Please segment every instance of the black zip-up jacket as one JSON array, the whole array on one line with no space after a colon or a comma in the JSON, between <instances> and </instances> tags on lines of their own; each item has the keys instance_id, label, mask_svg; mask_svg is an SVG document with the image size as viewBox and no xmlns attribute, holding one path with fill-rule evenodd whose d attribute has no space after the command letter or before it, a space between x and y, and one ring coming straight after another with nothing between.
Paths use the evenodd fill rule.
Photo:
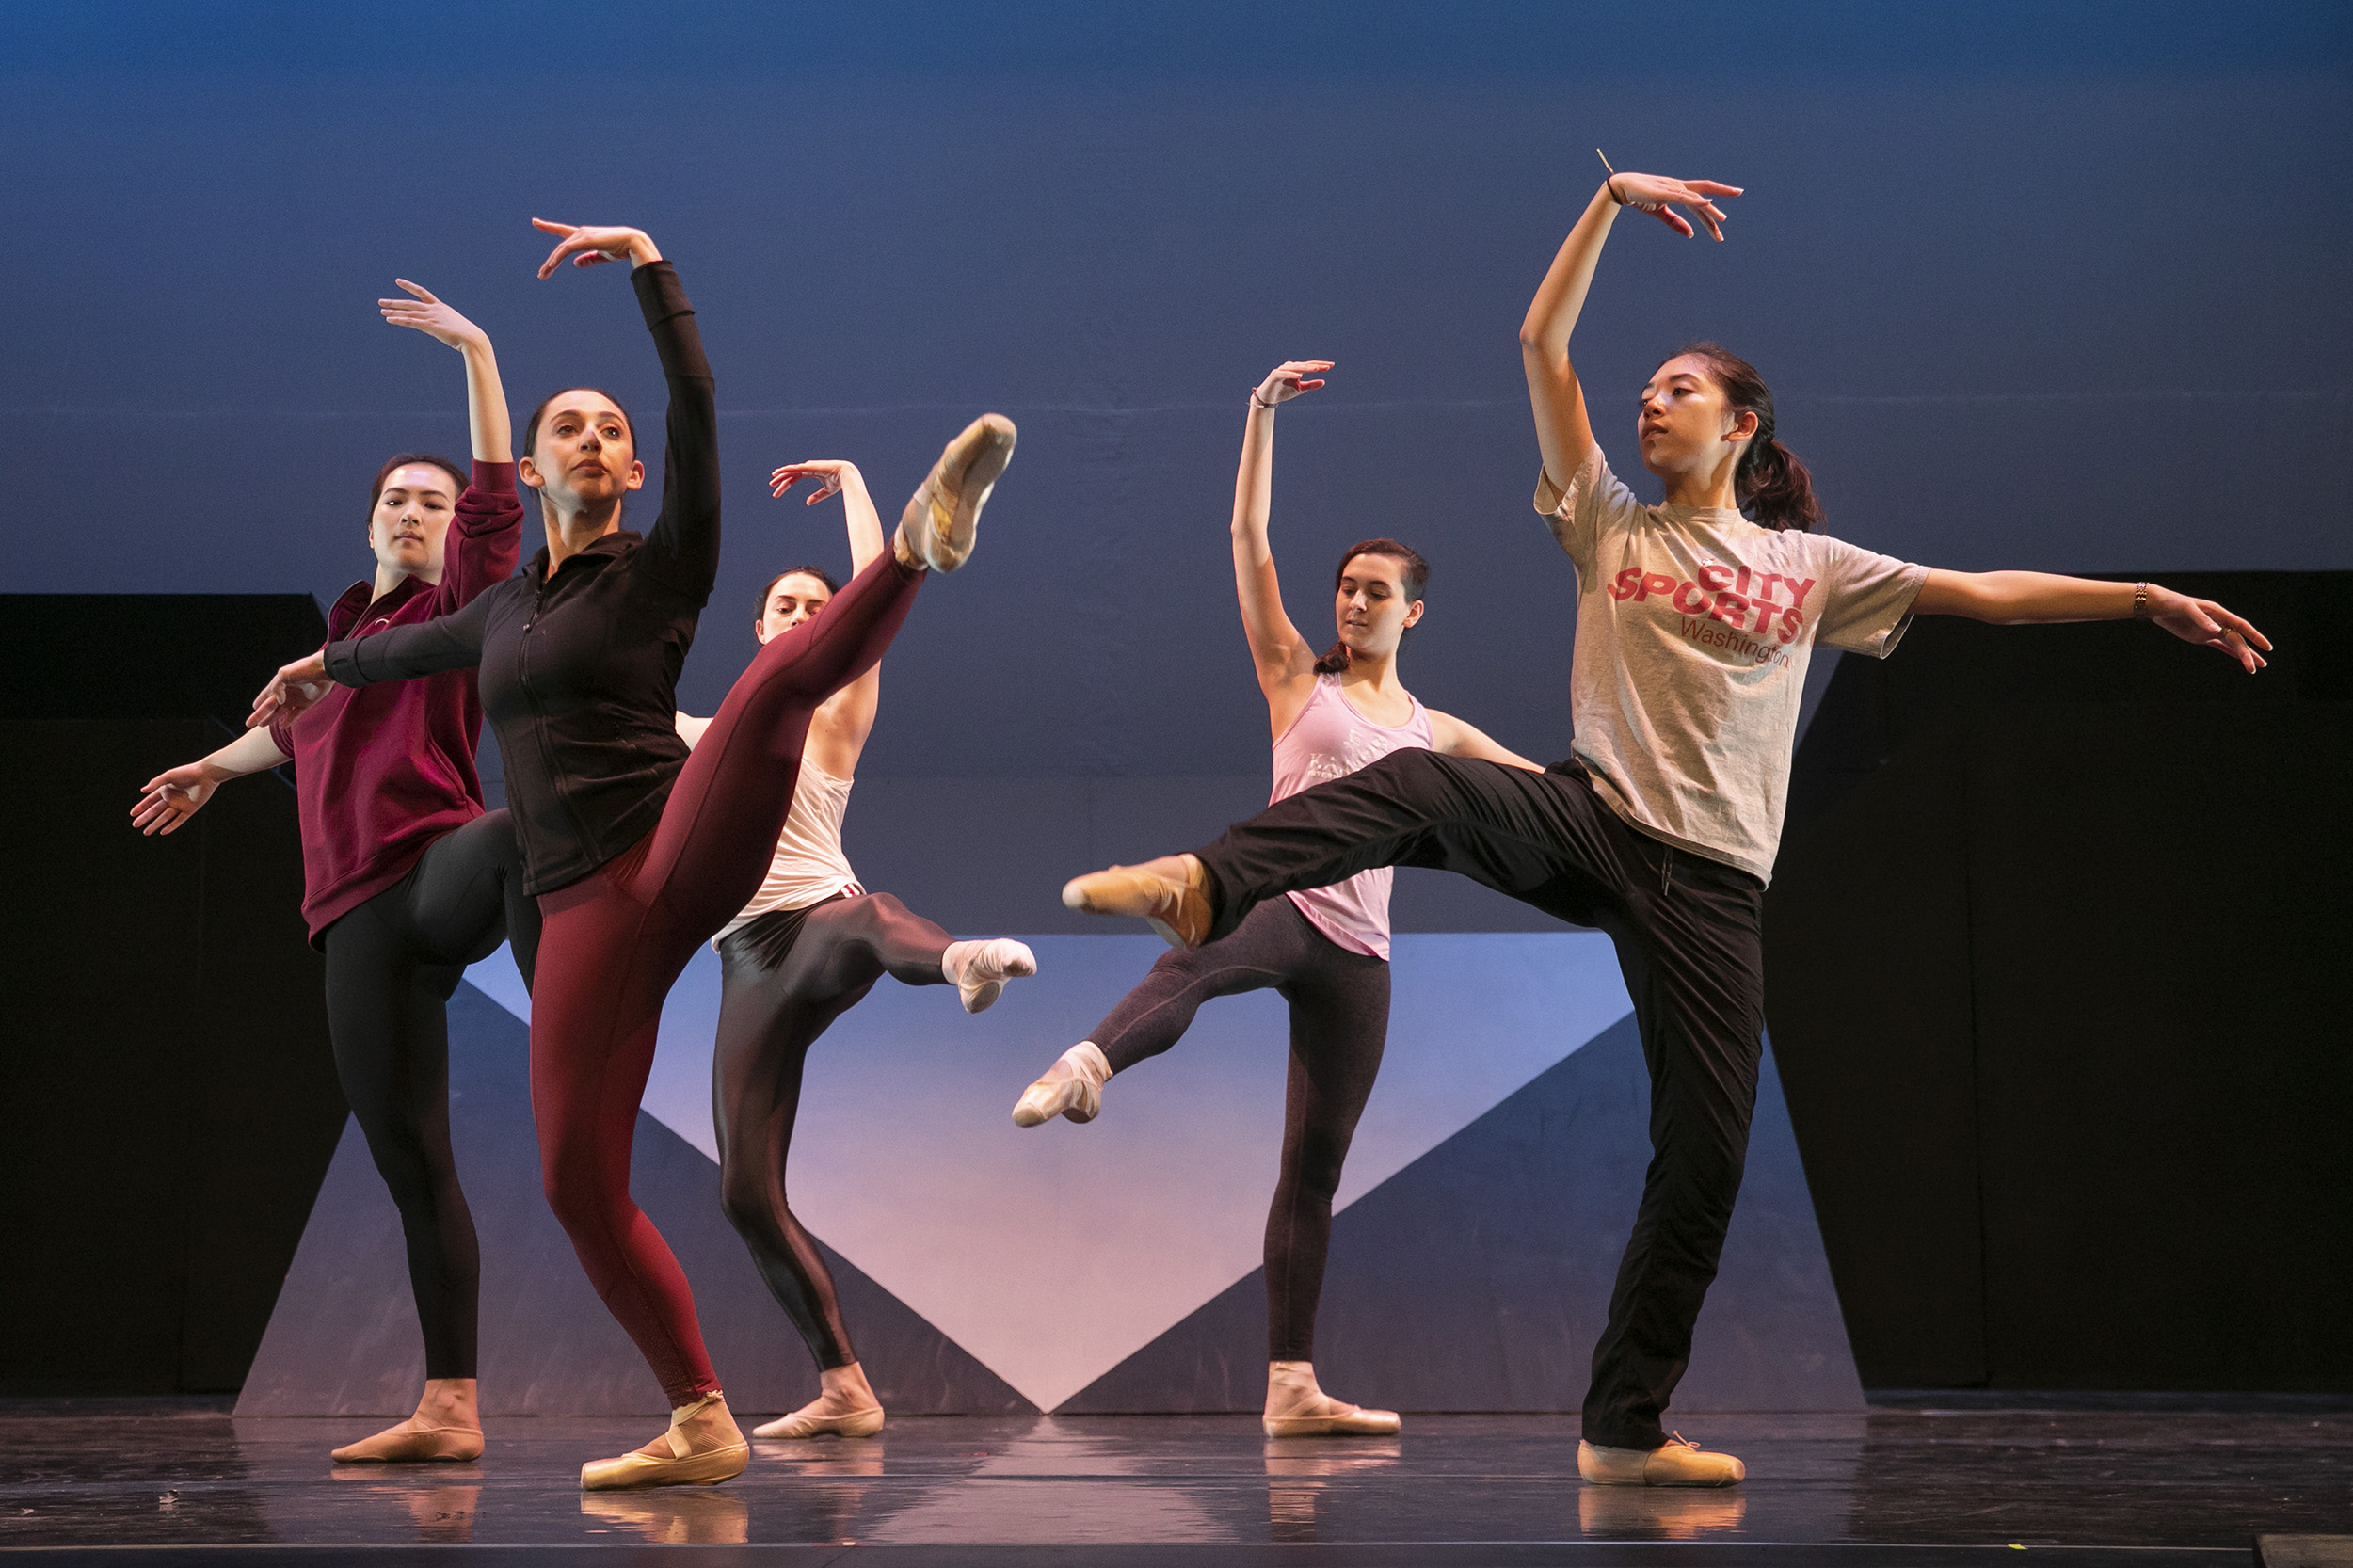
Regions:
<instances>
[{"instance_id":1,"label":"black zip-up jacket","mask_svg":"<svg viewBox=\"0 0 2353 1568\"><path fill-rule=\"evenodd\" d=\"M675 728L675 685L715 578L720 542L720 504L713 384L690 305L669 262L636 266L631 278L663 364L669 393L662 509L647 536L620 530L599 538L550 574L544 548L518 575L485 590L460 612L327 647L327 673L341 685L356 686L478 665L480 696L505 765L508 804L525 860L527 890L536 895L564 887L621 854L654 827L689 749Z\"/></svg>"}]
</instances>

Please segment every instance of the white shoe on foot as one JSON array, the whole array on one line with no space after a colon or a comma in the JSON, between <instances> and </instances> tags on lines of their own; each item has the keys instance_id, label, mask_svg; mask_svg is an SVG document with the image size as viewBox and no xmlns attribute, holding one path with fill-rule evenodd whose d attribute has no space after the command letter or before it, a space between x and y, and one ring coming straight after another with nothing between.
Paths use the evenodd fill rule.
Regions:
<instances>
[{"instance_id":1,"label":"white shoe on foot","mask_svg":"<svg viewBox=\"0 0 2353 1568\"><path fill-rule=\"evenodd\" d=\"M1582 1480L1598 1485L1717 1487L1739 1483L1745 1477L1745 1467L1740 1460L1728 1454L1702 1452L1698 1446L1681 1438L1678 1432L1657 1449L1620 1448L1579 1442L1578 1469Z\"/></svg>"},{"instance_id":2,"label":"white shoe on foot","mask_svg":"<svg viewBox=\"0 0 2353 1568\"><path fill-rule=\"evenodd\" d=\"M1005 938L952 943L943 957L943 969L949 968L948 957L953 956L953 973L965 1012L978 1014L995 1003L1008 979L1032 976L1038 971L1034 955L1025 943Z\"/></svg>"},{"instance_id":3,"label":"white shoe on foot","mask_svg":"<svg viewBox=\"0 0 2353 1568\"><path fill-rule=\"evenodd\" d=\"M1082 1041L1065 1052L1049 1070L1024 1091L1012 1113L1016 1127L1035 1127L1059 1115L1083 1125L1099 1113L1102 1086L1112 1073L1107 1059L1092 1041Z\"/></svg>"},{"instance_id":4,"label":"white shoe on foot","mask_svg":"<svg viewBox=\"0 0 2353 1568\"><path fill-rule=\"evenodd\" d=\"M983 414L951 441L906 504L894 540L894 552L901 562L946 574L962 566L973 548L977 520L993 486L1008 463L1017 438L1013 423L999 413Z\"/></svg>"}]
</instances>

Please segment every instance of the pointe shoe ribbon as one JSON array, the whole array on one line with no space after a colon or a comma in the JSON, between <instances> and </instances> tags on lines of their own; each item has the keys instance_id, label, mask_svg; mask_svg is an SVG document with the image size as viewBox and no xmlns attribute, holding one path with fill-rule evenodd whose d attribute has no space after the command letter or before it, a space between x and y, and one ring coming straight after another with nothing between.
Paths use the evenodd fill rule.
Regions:
<instances>
[{"instance_id":1,"label":"pointe shoe ribbon","mask_svg":"<svg viewBox=\"0 0 2353 1568\"><path fill-rule=\"evenodd\" d=\"M987 412L952 440L905 505L892 547L902 564L945 573L957 569L970 556L979 515L995 484L1009 461L1017 439L1014 423L1000 414Z\"/></svg>"},{"instance_id":2,"label":"pointe shoe ribbon","mask_svg":"<svg viewBox=\"0 0 2353 1568\"><path fill-rule=\"evenodd\" d=\"M1579 1442L1578 1469L1582 1480L1598 1485L1706 1487L1729 1486L1745 1480L1745 1465L1730 1454L1702 1452L1698 1446L1673 1433L1666 1444L1656 1449L1618 1448Z\"/></svg>"},{"instance_id":3,"label":"pointe shoe ribbon","mask_svg":"<svg viewBox=\"0 0 2353 1568\"><path fill-rule=\"evenodd\" d=\"M1186 856L1183 880L1136 866L1116 866L1070 880L1062 891L1064 907L1088 913L1142 917L1172 947L1197 948L1208 938L1214 916L1208 898L1208 874L1197 859Z\"/></svg>"},{"instance_id":4,"label":"pointe shoe ribbon","mask_svg":"<svg viewBox=\"0 0 2353 1568\"><path fill-rule=\"evenodd\" d=\"M885 1413L879 1405L840 1414L817 1413L814 1404L753 1429L753 1435L761 1439L804 1440L830 1433L847 1438L860 1438L872 1435L885 1425Z\"/></svg>"},{"instance_id":5,"label":"pointe shoe ribbon","mask_svg":"<svg viewBox=\"0 0 2353 1568\"><path fill-rule=\"evenodd\" d=\"M748 1464L749 1448L726 1408L723 1394L715 1392L673 1412L670 1429L639 1449L615 1459L588 1462L582 1466L581 1484L585 1491L680 1484L712 1485L739 1475ZM696 1435L688 1435L688 1423L696 1424Z\"/></svg>"},{"instance_id":6,"label":"pointe shoe ribbon","mask_svg":"<svg viewBox=\"0 0 2353 1568\"><path fill-rule=\"evenodd\" d=\"M409 1425L404 1428L396 1428L329 1451L333 1464L467 1463L480 1458L484 1451L484 1436L478 1428Z\"/></svg>"}]
</instances>

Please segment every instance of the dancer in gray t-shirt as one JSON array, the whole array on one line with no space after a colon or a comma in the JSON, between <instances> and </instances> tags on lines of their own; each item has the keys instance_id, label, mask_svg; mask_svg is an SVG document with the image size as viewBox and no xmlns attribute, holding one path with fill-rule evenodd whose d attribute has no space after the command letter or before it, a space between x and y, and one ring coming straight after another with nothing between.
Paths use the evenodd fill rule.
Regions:
<instances>
[{"instance_id":1,"label":"dancer in gray t-shirt","mask_svg":"<svg viewBox=\"0 0 2353 1568\"><path fill-rule=\"evenodd\" d=\"M2217 605L2147 584L2113 584L2029 572L1956 573L1897 561L1825 536L1807 468L1775 438L1773 399L1753 366L1715 344L1696 344L1663 360L1641 390L1635 441L1643 467L1664 484L1663 504L1640 504L1603 461L1567 345L1608 234L1621 208L1639 208L1691 238L1686 208L1720 241L1728 185L1627 173L1604 182L1559 251L1526 316L1520 338L1543 463L1535 498L1577 577L1573 757L1545 774L1409 749L1277 803L1198 852L1077 878L1064 892L1072 908L1152 918L1189 946L1227 935L1258 902L1389 864L1450 869L1614 939L1631 995L1651 1079L1653 1159L1584 1402L1579 1473L1590 1483L1721 1486L1744 1478L1740 1461L1668 1436L1659 1418L1689 1361L1693 1325L1717 1265L1740 1178L1762 1051L1762 898L1778 842L1804 670L1815 642L1884 657L1913 614L1949 614L2002 624L2146 617L2183 640L2216 648L2253 673L2270 644L2249 623Z\"/></svg>"}]
</instances>

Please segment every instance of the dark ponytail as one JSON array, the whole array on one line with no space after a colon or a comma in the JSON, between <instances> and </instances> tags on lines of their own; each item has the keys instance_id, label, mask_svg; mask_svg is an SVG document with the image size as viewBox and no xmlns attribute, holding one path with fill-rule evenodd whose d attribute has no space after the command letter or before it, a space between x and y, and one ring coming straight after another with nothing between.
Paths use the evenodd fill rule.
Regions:
<instances>
[{"instance_id":1,"label":"dark ponytail","mask_svg":"<svg viewBox=\"0 0 2353 1568\"><path fill-rule=\"evenodd\" d=\"M1686 346L1668 358L1691 357L1705 362L1710 376L1723 392L1729 409L1755 413L1758 422L1755 433L1744 448L1734 475L1736 499L1753 522L1769 529L1813 532L1822 527L1825 513L1814 491L1809 469L1793 452L1774 439L1775 420L1772 397L1757 371L1744 360L1710 341Z\"/></svg>"},{"instance_id":2,"label":"dark ponytail","mask_svg":"<svg viewBox=\"0 0 2353 1568\"><path fill-rule=\"evenodd\" d=\"M1336 594L1351 562L1362 555L1373 555L1394 560L1401 565L1402 584L1409 603L1422 599L1431 571L1428 561L1412 548L1391 538L1380 537L1361 541L1348 548L1335 571L1334 587ZM1340 673L1350 666L1353 653L1343 641L1337 641L1312 667L1317 676Z\"/></svg>"}]
</instances>

